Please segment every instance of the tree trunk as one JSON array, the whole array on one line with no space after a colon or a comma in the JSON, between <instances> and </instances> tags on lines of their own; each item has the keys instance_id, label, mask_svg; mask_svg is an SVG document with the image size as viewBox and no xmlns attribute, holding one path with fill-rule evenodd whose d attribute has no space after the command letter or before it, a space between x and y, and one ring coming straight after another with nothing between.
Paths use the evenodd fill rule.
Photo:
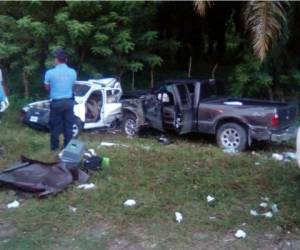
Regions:
<instances>
[{"instance_id":1,"label":"tree trunk","mask_svg":"<svg viewBox=\"0 0 300 250\"><path fill-rule=\"evenodd\" d=\"M189 59L188 73L188 75L189 79L191 76L192 60L192 56L190 56Z\"/></svg>"},{"instance_id":2,"label":"tree trunk","mask_svg":"<svg viewBox=\"0 0 300 250\"><path fill-rule=\"evenodd\" d=\"M150 83L152 89L154 86L154 70L155 69L151 68L150 73Z\"/></svg>"},{"instance_id":3,"label":"tree trunk","mask_svg":"<svg viewBox=\"0 0 300 250\"><path fill-rule=\"evenodd\" d=\"M22 74L22 80L24 88L24 97L28 98L29 96L29 85L28 76L27 74L23 69Z\"/></svg>"},{"instance_id":4,"label":"tree trunk","mask_svg":"<svg viewBox=\"0 0 300 250\"><path fill-rule=\"evenodd\" d=\"M136 72L132 71L132 83L131 84L132 86L131 87L133 91L135 88L135 73Z\"/></svg>"}]
</instances>

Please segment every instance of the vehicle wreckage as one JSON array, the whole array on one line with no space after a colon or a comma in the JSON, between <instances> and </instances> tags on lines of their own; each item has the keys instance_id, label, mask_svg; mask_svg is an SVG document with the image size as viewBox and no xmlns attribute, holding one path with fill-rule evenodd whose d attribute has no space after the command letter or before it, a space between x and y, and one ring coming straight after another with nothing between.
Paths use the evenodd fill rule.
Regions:
<instances>
[{"instance_id":1,"label":"vehicle wreckage","mask_svg":"<svg viewBox=\"0 0 300 250\"><path fill-rule=\"evenodd\" d=\"M295 124L298 112L297 105L288 103L257 100L252 99L224 97L220 81L213 79L183 79L167 81L147 92L143 91L132 93L132 95L123 96L122 105L123 113L122 122L122 126L125 133L130 136L136 136L142 127L151 127L161 131L173 130L180 134L184 134L194 132L215 135L218 145L222 148L242 151L252 144L253 140L278 142L287 141L296 137L296 128Z\"/></svg>"},{"instance_id":2,"label":"vehicle wreckage","mask_svg":"<svg viewBox=\"0 0 300 250\"><path fill-rule=\"evenodd\" d=\"M74 85L74 99L75 103L74 108L75 119L73 127L73 136L76 137L83 129L106 128L114 126L120 121L121 115L121 107L122 105L119 101L122 94L122 89L119 81L115 78L104 78L100 79L91 79L87 81L77 81ZM50 100L43 100L27 104L21 110L21 121L31 127L44 130L48 130L49 128Z\"/></svg>"},{"instance_id":3,"label":"vehicle wreckage","mask_svg":"<svg viewBox=\"0 0 300 250\"><path fill-rule=\"evenodd\" d=\"M277 142L287 141L296 137L296 128L295 124L298 113L297 105L289 103L265 101L252 99L224 97L222 89L222 82L215 79L183 79L166 81L147 91L136 91L122 95L122 89L118 80L114 78L105 78L97 80L77 81L74 87L75 100L74 113L76 118L73 128L74 137L83 129L106 128L121 124L123 132L130 136L136 136L142 127L150 127L163 132L171 130L181 135L194 132L199 133L215 135L217 143L221 148L242 151L252 144L253 140ZM21 120L32 127L39 128L48 128L50 99L29 104L22 108Z\"/></svg>"}]
</instances>

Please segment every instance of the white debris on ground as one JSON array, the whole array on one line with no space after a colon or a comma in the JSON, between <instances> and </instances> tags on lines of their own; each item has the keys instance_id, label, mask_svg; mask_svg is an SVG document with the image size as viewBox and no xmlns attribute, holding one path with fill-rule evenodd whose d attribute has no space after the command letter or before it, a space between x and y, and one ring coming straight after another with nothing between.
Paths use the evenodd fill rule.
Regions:
<instances>
[{"instance_id":1,"label":"white debris on ground","mask_svg":"<svg viewBox=\"0 0 300 250\"><path fill-rule=\"evenodd\" d=\"M124 202L124 206L126 206L131 207L136 205L136 201L132 199L129 199Z\"/></svg>"},{"instance_id":2,"label":"white debris on ground","mask_svg":"<svg viewBox=\"0 0 300 250\"><path fill-rule=\"evenodd\" d=\"M77 186L78 189L84 189L85 190L90 189L94 189L96 187L95 184L91 183L87 184L82 184Z\"/></svg>"},{"instance_id":3,"label":"white debris on ground","mask_svg":"<svg viewBox=\"0 0 300 250\"><path fill-rule=\"evenodd\" d=\"M274 153L272 154L272 158L279 161L287 161L285 162L293 161L297 159L296 154L297 153L291 152L284 152L280 154L276 153Z\"/></svg>"},{"instance_id":4,"label":"white debris on ground","mask_svg":"<svg viewBox=\"0 0 300 250\"><path fill-rule=\"evenodd\" d=\"M239 151L238 151L233 148L229 148L227 149L223 149L223 152L228 154L232 154L231 155L239 153Z\"/></svg>"},{"instance_id":5,"label":"white debris on ground","mask_svg":"<svg viewBox=\"0 0 300 250\"><path fill-rule=\"evenodd\" d=\"M263 213L262 216L265 216L267 218L272 218L273 216L272 212L265 212L267 213Z\"/></svg>"},{"instance_id":6,"label":"white debris on ground","mask_svg":"<svg viewBox=\"0 0 300 250\"><path fill-rule=\"evenodd\" d=\"M255 162L255 166L258 166L262 164L259 162Z\"/></svg>"},{"instance_id":7,"label":"white debris on ground","mask_svg":"<svg viewBox=\"0 0 300 250\"><path fill-rule=\"evenodd\" d=\"M277 160L282 161L284 158L282 154L274 153L273 152L272 157L273 159Z\"/></svg>"},{"instance_id":8,"label":"white debris on ground","mask_svg":"<svg viewBox=\"0 0 300 250\"><path fill-rule=\"evenodd\" d=\"M212 203L211 202L215 201L215 197L214 197L210 195L208 195L206 199L208 203Z\"/></svg>"},{"instance_id":9,"label":"white debris on ground","mask_svg":"<svg viewBox=\"0 0 300 250\"><path fill-rule=\"evenodd\" d=\"M256 210L251 209L250 211L250 215L254 216L258 216L259 215Z\"/></svg>"},{"instance_id":10,"label":"white debris on ground","mask_svg":"<svg viewBox=\"0 0 300 250\"><path fill-rule=\"evenodd\" d=\"M177 222L180 223L181 223L181 222L183 219L183 217L181 213L179 212L175 212L175 217Z\"/></svg>"},{"instance_id":11,"label":"white debris on ground","mask_svg":"<svg viewBox=\"0 0 300 250\"><path fill-rule=\"evenodd\" d=\"M236 231L235 236L237 238L242 239L246 238L246 232L244 232L244 231L240 229Z\"/></svg>"},{"instance_id":12,"label":"white debris on ground","mask_svg":"<svg viewBox=\"0 0 300 250\"><path fill-rule=\"evenodd\" d=\"M263 208L267 208L268 207L268 203L264 202L262 202L262 204L261 202L259 206Z\"/></svg>"},{"instance_id":13,"label":"white debris on ground","mask_svg":"<svg viewBox=\"0 0 300 250\"><path fill-rule=\"evenodd\" d=\"M89 152L92 156L96 156L97 155L94 149L91 148L91 149L86 150L88 151L88 154Z\"/></svg>"},{"instance_id":14,"label":"white debris on ground","mask_svg":"<svg viewBox=\"0 0 300 250\"><path fill-rule=\"evenodd\" d=\"M77 209L77 208L70 206L69 207L69 211L75 213L76 213Z\"/></svg>"},{"instance_id":15,"label":"white debris on ground","mask_svg":"<svg viewBox=\"0 0 300 250\"><path fill-rule=\"evenodd\" d=\"M110 147L117 146L126 147L130 147L128 145L116 143L108 142L102 142L97 146L100 147Z\"/></svg>"},{"instance_id":16,"label":"white debris on ground","mask_svg":"<svg viewBox=\"0 0 300 250\"><path fill-rule=\"evenodd\" d=\"M12 202L8 204L7 203L7 208L16 208L20 206L20 203L16 200Z\"/></svg>"},{"instance_id":17,"label":"white debris on ground","mask_svg":"<svg viewBox=\"0 0 300 250\"><path fill-rule=\"evenodd\" d=\"M259 217L271 218L274 216L272 215L279 212L277 205L278 204L272 203L271 203L269 198L267 197L261 197L261 201L262 200L265 202L261 202L258 207L257 210L253 209L250 210L250 215L255 216L253 217L261 216ZM256 211L259 210L260 212Z\"/></svg>"}]
</instances>

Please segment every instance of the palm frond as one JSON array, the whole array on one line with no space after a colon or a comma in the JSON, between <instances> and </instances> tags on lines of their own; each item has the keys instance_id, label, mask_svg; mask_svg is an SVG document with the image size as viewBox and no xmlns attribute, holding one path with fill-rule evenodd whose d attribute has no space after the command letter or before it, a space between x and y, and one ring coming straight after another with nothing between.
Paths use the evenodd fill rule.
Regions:
<instances>
[{"instance_id":1,"label":"palm frond","mask_svg":"<svg viewBox=\"0 0 300 250\"><path fill-rule=\"evenodd\" d=\"M195 0L194 2L194 6L196 11L200 16L204 16L206 14L207 8L212 6L213 2L210 0Z\"/></svg>"},{"instance_id":2,"label":"palm frond","mask_svg":"<svg viewBox=\"0 0 300 250\"><path fill-rule=\"evenodd\" d=\"M246 5L244 14L246 30L250 31L254 53L262 62L265 58L267 53L278 38L283 36L284 28L287 24L287 19L286 6L288 6L287 2L273 1L249 1Z\"/></svg>"}]
</instances>

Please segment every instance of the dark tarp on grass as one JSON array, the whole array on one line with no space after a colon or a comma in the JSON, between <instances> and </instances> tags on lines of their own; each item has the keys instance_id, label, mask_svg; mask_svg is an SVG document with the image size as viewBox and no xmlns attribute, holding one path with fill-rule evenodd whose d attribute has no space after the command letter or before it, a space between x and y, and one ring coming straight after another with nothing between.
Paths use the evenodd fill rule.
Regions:
<instances>
[{"instance_id":1,"label":"dark tarp on grass","mask_svg":"<svg viewBox=\"0 0 300 250\"><path fill-rule=\"evenodd\" d=\"M44 197L51 194L54 194L63 190L70 184L76 181L83 183L87 181L89 177L88 175L77 167L64 164L60 162L52 163L47 163L29 159L25 157L21 157L21 162L12 168L0 172L0 183L13 189L16 189L24 192L35 193L40 197Z\"/></svg>"}]
</instances>

